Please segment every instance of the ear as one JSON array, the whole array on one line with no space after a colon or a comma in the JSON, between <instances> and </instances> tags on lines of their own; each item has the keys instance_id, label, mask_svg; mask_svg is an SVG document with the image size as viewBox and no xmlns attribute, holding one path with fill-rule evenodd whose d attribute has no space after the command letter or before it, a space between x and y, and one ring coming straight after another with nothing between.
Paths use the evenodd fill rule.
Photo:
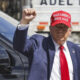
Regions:
<instances>
[{"instance_id":1,"label":"ear","mask_svg":"<svg viewBox=\"0 0 80 80\"><path fill-rule=\"evenodd\" d=\"M71 35L72 29L73 28L69 28L69 35Z\"/></svg>"}]
</instances>

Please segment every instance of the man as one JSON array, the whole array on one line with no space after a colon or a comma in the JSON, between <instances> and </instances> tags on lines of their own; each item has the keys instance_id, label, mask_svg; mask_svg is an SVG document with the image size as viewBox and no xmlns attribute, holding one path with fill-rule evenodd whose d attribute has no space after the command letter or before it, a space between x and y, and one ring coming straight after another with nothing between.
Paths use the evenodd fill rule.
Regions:
<instances>
[{"instance_id":1,"label":"man","mask_svg":"<svg viewBox=\"0 0 80 80\"><path fill-rule=\"evenodd\" d=\"M14 49L18 50L20 52L26 56L28 56L29 61L30 65L30 71L29 75L28 80L80 80L80 48L75 44L71 42L67 41L68 36L71 34L71 15L68 13L64 11L59 11L53 12L51 16L50 31L50 36L48 37L46 37L38 35L34 35L29 39L27 39L27 33L29 25L30 22L34 19L36 15L36 11L33 9L24 9L23 12L22 18L20 22L20 23L17 28L14 36L13 45ZM34 29L34 26L33 27Z\"/></svg>"}]
</instances>

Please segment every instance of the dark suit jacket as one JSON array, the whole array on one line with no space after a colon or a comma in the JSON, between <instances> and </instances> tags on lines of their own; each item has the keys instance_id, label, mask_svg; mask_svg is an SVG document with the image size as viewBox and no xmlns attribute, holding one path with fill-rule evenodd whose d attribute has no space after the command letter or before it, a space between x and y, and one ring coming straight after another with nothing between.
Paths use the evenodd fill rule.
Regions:
<instances>
[{"instance_id":1,"label":"dark suit jacket","mask_svg":"<svg viewBox=\"0 0 80 80\"><path fill-rule=\"evenodd\" d=\"M52 74L51 73L51 71L54 59L55 53L55 48L51 38L51 36L47 37L44 37L40 35L34 35L29 39L27 39L27 33L28 29L20 31L17 29L15 33L13 41L13 45L14 49L15 49L22 53L26 56L28 56L30 65L31 65L29 76L28 80L48 80L48 75ZM67 45L69 49L73 65L73 79L76 80L80 80L80 49L77 45L73 43L68 41L67 44ZM49 63L48 62L48 58L49 56ZM47 56L46 54L48 53L48 57ZM49 65L49 67L47 66ZM49 68L49 70L47 69Z\"/></svg>"}]
</instances>

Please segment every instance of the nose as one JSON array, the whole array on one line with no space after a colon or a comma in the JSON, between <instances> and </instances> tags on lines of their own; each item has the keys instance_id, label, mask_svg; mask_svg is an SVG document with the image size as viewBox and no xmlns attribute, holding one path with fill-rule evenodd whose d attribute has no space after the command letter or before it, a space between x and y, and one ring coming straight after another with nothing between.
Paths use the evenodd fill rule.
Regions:
<instances>
[{"instance_id":1,"label":"nose","mask_svg":"<svg viewBox=\"0 0 80 80\"><path fill-rule=\"evenodd\" d=\"M59 33L63 33L64 31L60 29L61 30L56 31Z\"/></svg>"}]
</instances>

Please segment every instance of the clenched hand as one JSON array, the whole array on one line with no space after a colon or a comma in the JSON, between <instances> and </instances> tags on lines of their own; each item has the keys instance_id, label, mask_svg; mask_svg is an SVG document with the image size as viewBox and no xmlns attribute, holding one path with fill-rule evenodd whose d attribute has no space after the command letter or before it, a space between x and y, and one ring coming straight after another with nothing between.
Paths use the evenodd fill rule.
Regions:
<instances>
[{"instance_id":1,"label":"clenched hand","mask_svg":"<svg viewBox=\"0 0 80 80\"><path fill-rule=\"evenodd\" d=\"M30 24L28 23L34 19L36 15L36 11L32 8L28 8L30 9L24 9L22 13L22 18L20 23L23 24Z\"/></svg>"}]
</instances>

